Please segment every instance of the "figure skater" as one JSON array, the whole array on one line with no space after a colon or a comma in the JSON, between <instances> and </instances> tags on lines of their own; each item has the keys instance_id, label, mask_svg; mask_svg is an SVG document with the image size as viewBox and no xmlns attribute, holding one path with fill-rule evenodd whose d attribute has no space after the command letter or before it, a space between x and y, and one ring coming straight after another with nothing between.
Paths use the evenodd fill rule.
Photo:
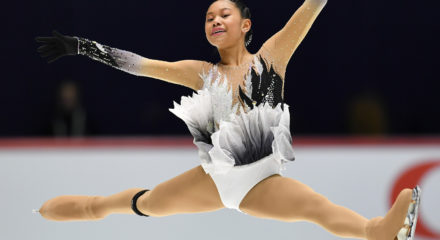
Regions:
<instances>
[{"instance_id":1,"label":"figure skater","mask_svg":"<svg viewBox=\"0 0 440 240\"><path fill-rule=\"evenodd\" d=\"M224 208L231 208L252 216L289 222L306 221L318 224L333 234L341 237L374 240L413 239L420 193L420 188L403 189L385 217L377 217L369 220L349 209L336 205L301 182L281 175L281 171L286 163L294 160L290 130L289 106L283 102L285 72L289 60L326 4L327 0L305 0L283 28L264 43L257 53L251 54L246 48L252 40L251 17L249 9L239 0L215 0L206 12L205 32L208 42L217 48L220 55L220 61L215 64L203 61L189 60L171 62L149 59L130 52L110 47L84 38L66 36L54 31L52 37L36 37L37 41L44 44L37 50L51 62L65 55L83 55L134 75L150 77L185 86L197 91L190 97L182 97L180 104L175 103L171 111L185 122L194 138L201 161L200 165L156 186L152 190L135 188L108 196L59 196L45 202L38 211L45 219L57 221L83 221L100 220L113 213L160 217L185 213L211 212Z\"/></svg>"}]
</instances>

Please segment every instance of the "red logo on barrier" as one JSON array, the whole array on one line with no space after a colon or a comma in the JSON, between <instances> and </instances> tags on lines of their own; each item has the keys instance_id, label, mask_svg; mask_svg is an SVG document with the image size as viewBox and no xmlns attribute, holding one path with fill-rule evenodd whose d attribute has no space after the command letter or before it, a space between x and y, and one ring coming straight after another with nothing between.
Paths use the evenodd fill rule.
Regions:
<instances>
[{"instance_id":1,"label":"red logo on barrier","mask_svg":"<svg viewBox=\"0 0 440 240\"><path fill-rule=\"evenodd\" d=\"M436 168L436 167L440 167L440 161L436 160L437 161L432 161L426 162L412 166L401 174L397 179L392 189L391 196L389 203L391 207L398 195L403 188L413 188L417 185L419 185L424 176L430 171ZM416 229L417 236L438 239L440 239L440 234L430 229L425 223L425 222L419 212L419 214ZM422 193L422 200L423 198L423 188L421 185Z\"/></svg>"}]
</instances>

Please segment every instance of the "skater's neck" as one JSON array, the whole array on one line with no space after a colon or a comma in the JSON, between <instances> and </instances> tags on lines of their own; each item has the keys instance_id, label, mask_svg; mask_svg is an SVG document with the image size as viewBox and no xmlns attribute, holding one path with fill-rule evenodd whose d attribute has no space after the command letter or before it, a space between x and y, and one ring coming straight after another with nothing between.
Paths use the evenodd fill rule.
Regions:
<instances>
[{"instance_id":1,"label":"skater's neck","mask_svg":"<svg viewBox=\"0 0 440 240\"><path fill-rule=\"evenodd\" d=\"M219 63L220 65L228 67L232 67L241 66L251 61L252 57L252 54L247 50L245 46L240 44L241 45L237 45L227 48L218 49L221 59Z\"/></svg>"}]
</instances>

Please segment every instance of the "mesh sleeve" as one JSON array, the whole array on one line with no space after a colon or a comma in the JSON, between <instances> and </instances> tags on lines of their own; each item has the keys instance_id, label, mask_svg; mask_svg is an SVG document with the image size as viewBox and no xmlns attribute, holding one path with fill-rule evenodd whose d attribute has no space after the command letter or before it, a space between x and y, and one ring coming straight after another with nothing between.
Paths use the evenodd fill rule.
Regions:
<instances>
[{"instance_id":1,"label":"mesh sleeve","mask_svg":"<svg viewBox=\"0 0 440 240\"><path fill-rule=\"evenodd\" d=\"M312 25L326 4L328 0L305 0L303 4L295 12L283 28L266 41L263 45L278 62L278 64L285 67L288 63L291 57L297 48L306 36Z\"/></svg>"},{"instance_id":2,"label":"mesh sleeve","mask_svg":"<svg viewBox=\"0 0 440 240\"><path fill-rule=\"evenodd\" d=\"M142 71L142 63L146 58L143 57L131 52L99 44L100 43L83 38L76 37L78 40L78 54L86 56L92 59L126 72L135 75L139 76L143 76Z\"/></svg>"}]
</instances>

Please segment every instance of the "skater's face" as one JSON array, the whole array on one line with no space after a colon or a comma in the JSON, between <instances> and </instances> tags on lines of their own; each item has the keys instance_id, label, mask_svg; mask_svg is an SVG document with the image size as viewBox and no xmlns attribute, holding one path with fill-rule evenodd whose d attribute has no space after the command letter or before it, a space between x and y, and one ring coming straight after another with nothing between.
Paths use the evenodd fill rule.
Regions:
<instances>
[{"instance_id":1,"label":"skater's face","mask_svg":"<svg viewBox=\"0 0 440 240\"><path fill-rule=\"evenodd\" d=\"M208 8L205 21L205 33L208 41L212 45L218 48L226 48L235 46L237 44L244 44L245 34L250 30L251 24L250 19L246 19L242 18L240 11L233 2L226 0L217 0Z\"/></svg>"}]
</instances>

